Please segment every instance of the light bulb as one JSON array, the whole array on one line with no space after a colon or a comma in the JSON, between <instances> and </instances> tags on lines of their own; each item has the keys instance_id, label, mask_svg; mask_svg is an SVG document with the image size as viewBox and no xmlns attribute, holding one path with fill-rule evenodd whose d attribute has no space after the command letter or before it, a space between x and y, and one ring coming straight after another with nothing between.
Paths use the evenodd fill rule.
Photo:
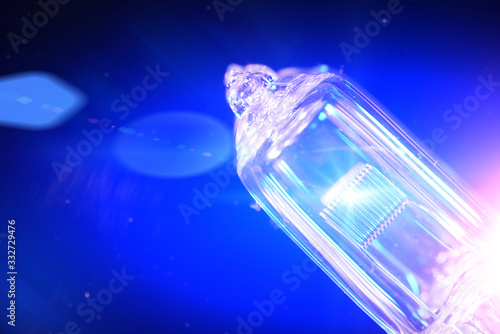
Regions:
<instances>
[{"instance_id":1,"label":"light bulb","mask_svg":"<svg viewBox=\"0 0 500 334\"><path fill-rule=\"evenodd\" d=\"M369 98L347 80L336 74L326 72L313 74L289 69L276 73L264 65L230 66L225 77L227 102L238 117L235 126L239 177L259 204L294 242L302 249L374 320L389 333L491 333L500 332L499 299L495 294L499 280L498 271L487 255L486 237L493 225L479 205L436 160L431 157L391 118Z\"/></svg>"}]
</instances>

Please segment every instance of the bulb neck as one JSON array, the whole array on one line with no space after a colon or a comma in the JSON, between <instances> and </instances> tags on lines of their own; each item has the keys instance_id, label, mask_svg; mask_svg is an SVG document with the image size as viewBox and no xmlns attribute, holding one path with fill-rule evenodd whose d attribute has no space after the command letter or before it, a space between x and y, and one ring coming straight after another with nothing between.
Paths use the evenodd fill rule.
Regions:
<instances>
[{"instance_id":1,"label":"bulb neck","mask_svg":"<svg viewBox=\"0 0 500 334\"><path fill-rule=\"evenodd\" d=\"M498 302L499 298L492 298L492 299L479 306L473 314L466 321L453 325L442 325L440 328L432 327L425 333L434 334L493 334L498 333L498 329L500 328L500 311Z\"/></svg>"},{"instance_id":2,"label":"bulb neck","mask_svg":"<svg viewBox=\"0 0 500 334\"><path fill-rule=\"evenodd\" d=\"M500 327L500 291L498 287L500 276L497 266L492 265L491 258L486 256L482 256L475 266L468 271L457 284L452 294L448 300L447 305L440 313L438 321L428 328L425 334L447 334L451 333L462 334L497 334Z\"/></svg>"},{"instance_id":3,"label":"bulb neck","mask_svg":"<svg viewBox=\"0 0 500 334\"><path fill-rule=\"evenodd\" d=\"M477 327L478 333L495 333L500 327L500 298L497 296L495 296L486 303L480 306L476 311L470 322L472 324Z\"/></svg>"}]
</instances>

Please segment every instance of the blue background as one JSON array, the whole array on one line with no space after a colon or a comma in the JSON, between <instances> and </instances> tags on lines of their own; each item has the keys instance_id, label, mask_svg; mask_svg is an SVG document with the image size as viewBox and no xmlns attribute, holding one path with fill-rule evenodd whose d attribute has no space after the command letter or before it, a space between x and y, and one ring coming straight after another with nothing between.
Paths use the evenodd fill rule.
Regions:
<instances>
[{"instance_id":1,"label":"blue background","mask_svg":"<svg viewBox=\"0 0 500 334\"><path fill-rule=\"evenodd\" d=\"M237 177L231 175L229 181L210 199L211 205L185 219L178 206L193 206L194 193L214 181L209 172L225 171L233 156L221 153L219 166L207 163L203 173L185 178L166 178L137 172L123 164L116 153L123 136L136 136L118 130L155 113L193 112L212 117L231 133L234 117L225 101L223 77L229 63L263 63L275 69L292 66L310 67L320 64L341 68L387 107L405 126L422 139L430 138L434 128L441 128L448 137L434 149L468 185L494 207L500 206L499 148L500 138L500 88L454 130L443 118L445 111L474 93L480 75L500 81L499 6L495 1L401 1L402 10L348 63L339 46L342 41L353 45L354 29L374 20L369 11L387 9L387 1L272 1L244 0L219 17L212 1L90 1L70 1L15 53L7 37L8 32L21 33L23 15L29 18L41 9L36 1L19 1L1 5L0 74L4 76L25 71L44 71L58 76L85 93L89 104L65 123L51 130L33 131L1 126L0 242L2 269L6 261L7 219L16 219L17 293L17 324L14 329L6 324L6 270L0 269L0 332L5 333L61 333L68 322L75 321L83 333L237 333L238 317L246 319L257 309L253 302L269 299L272 292L279 288L286 298L253 333L379 333L384 332L318 269L304 278L288 271L301 264L306 256L279 230L274 228L266 214L249 208L253 201ZM82 130L92 131L107 117L116 127L60 182L52 167L54 160L63 163L67 155L66 146L74 148L83 140ZM76 306L99 293L122 268L135 278L90 323L76 313ZM110 107L113 101L142 83L148 67L157 67L170 74L123 118ZM203 168L207 152L223 152L227 142L200 135L193 140L204 149L191 151ZM159 141L173 149L179 145L161 137Z\"/></svg>"}]
</instances>

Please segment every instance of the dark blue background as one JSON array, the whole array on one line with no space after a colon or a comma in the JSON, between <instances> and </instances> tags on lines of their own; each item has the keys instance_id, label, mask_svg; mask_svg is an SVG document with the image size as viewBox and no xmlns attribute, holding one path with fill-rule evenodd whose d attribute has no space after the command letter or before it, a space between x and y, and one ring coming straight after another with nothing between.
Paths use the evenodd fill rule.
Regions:
<instances>
[{"instance_id":1,"label":"dark blue background","mask_svg":"<svg viewBox=\"0 0 500 334\"><path fill-rule=\"evenodd\" d=\"M378 333L383 331L318 269L297 286L281 279L293 265L300 265L306 256L281 232L273 228L266 214L250 209L252 199L235 175L212 201L212 206L191 217L188 225L179 211L179 204L192 205L193 189L201 189L212 180L208 173L184 179L165 179L137 174L118 162L113 153L113 142L125 134L115 131L59 183L50 163L65 159L65 145L74 145L83 139L80 131L97 127L87 119L112 118L120 127L151 113L189 111L213 116L231 129L234 118L224 99L223 75L229 63L262 63L276 69L292 66L308 67L323 64L341 68L373 95L418 136L425 140L437 126L445 130L448 139L435 150L479 194L493 206L500 204L499 150L500 136L500 88L454 131L443 119L443 112L473 93L480 75L500 80L500 11L496 1L437 1L401 0L402 10L349 64L338 47L341 42L353 44L354 28L371 21L370 11L385 9L388 1L270 1L244 0L225 14L222 22L211 1L73 1L60 7L60 12L15 54L6 36L9 31L20 32L23 16L40 10L35 0L1 3L1 32L0 75L40 69L57 75L85 92L90 103L79 113L57 129L36 131L0 127L1 154L0 209L0 257L5 263L7 219L17 219L17 328L6 325L7 289L4 269L0 270L1 333L60 333L68 321L75 321L84 333L237 333L237 317L247 318L255 309L253 302L268 299L272 290L281 289L287 298L253 333ZM112 101L141 82L147 66L157 66L171 74L121 123L109 107ZM75 313L75 307L107 286L115 270L136 276L89 325Z\"/></svg>"}]
</instances>

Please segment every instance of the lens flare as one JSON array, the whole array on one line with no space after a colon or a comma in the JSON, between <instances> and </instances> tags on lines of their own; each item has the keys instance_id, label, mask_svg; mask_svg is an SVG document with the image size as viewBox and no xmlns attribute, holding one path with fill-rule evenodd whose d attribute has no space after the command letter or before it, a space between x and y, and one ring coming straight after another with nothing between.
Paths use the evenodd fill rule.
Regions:
<instances>
[{"instance_id":1,"label":"lens flare","mask_svg":"<svg viewBox=\"0 0 500 334\"><path fill-rule=\"evenodd\" d=\"M119 160L132 171L145 175L162 178L177 178L195 176L211 170L229 159L233 153L232 135L229 129L219 121L209 116L198 113L186 112L166 112L146 116L128 125L118 128L119 135L116 142L115 153Z\"/></svg>"}]
</instances>

